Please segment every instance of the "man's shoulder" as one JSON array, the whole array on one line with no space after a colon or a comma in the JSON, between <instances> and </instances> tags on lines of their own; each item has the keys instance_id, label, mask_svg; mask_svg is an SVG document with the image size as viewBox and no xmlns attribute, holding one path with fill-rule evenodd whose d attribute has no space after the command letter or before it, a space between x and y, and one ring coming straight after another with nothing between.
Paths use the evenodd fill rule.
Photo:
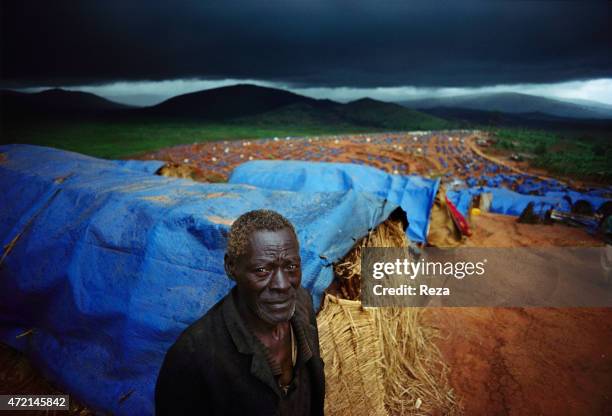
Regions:
<instances>
[{"instance_id":1,"label":"man's shoulder","mask_svg":"<svg viewBox=\"0 0 612 416\"><path fill-rule=\"evenodd\" d=\"M201 317L186 328L181 334L171 349L176 353L189 354L202 353L202 346L217 342L221 340L227 332L225 328L222 311L224 303L228 294L210 309Z\"/></svg>"}]
</instances>

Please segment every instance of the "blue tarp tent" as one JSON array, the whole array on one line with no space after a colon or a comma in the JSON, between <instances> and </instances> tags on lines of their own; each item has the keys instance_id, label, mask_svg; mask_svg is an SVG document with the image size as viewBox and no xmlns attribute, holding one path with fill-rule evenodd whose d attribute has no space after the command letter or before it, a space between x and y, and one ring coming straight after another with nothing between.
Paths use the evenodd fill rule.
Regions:
<instances>
[{"instance_id":1,"label":"blue tarp tent","mask_svg":"<svg viewBox=\"0 0 612 416\"><path fill-rule=\"evenodd\" d=\"M565 211L569 211L569 204L563 198L554 196L546 196L526 195L515 192L505 188L478 187L474 188L467 188L455 191L447 191L447 196L449 199L463 215L467 215L473 197L482 193L492 193L492 199L490 207L490 212L507 215L516 216L520 215L530 202L534 202L534 214L542 215L548 210L553 208Z\"/></svg>"},{"instance_id":2,"label":"blue tarp tent","mask_svg":"<svg viewBox=\"0 0 612 416\"><path fill-rule=\"evenodd\" d=\"M154 174L166 163L159 161L154 160L150 161L130 160L114 160L113 163L118 167L130 170L134 170L139 171L145 173Z\"/></svg>"},{"instance_id":3,"label":"blue tarp tent","mask_svg":"<svg viewBox=\"0 0 612 416\"><path fill-rule=\"evenodd\" d=\"M529 203L533 202L534 206L534 214L543 215L547 210L555 208L562 209L567 209L567 203L560 198L540 196L530 195L525 195L503 188L484 188L483 191L492 193L493 196L490 208L491 212L515 216L520 216Z\"/></svg>"},{"instance_id":4,"label":"blue tarp tent","mask_svg":"<svg viewBox=\"0 0 612 416\"><path fill-rule=\"evenodd\" d=\"M466 179L466 181L467 185L471 187L476 186L478 182L476 178L470 177Z\"/></svg>"},{"instance_id":5,"label":"blue tarp tent","mask_svg":"<svg viewBox=\"0 0 612 416\"><path fill-rule=\"evenodd\" d=\"M159 162L125 163L97 159L69 152L34 146L9 145L0 147L0 233L3 249L0 265L0 339L26 353L43 373L58 386L96 410L121 415L145 415L154 413L153 394L157 374L166 350L185 327L203 314L230 290L232 283L225 275L222 263L229 223L241 214L252 209L271 208L286 216L295 224L300 242L303 265L303 285L311 291L317 305L323 291L332 280L332 262L342 258L357 240L385 219L397 206L370 193L361 193L356 190L324 193L280 192L233 184L200 184L187 180L161 177L149 174L159 167Z\"/></svg>"},{"instance_id":6,"label":"blue tarp tent","mask_svg":"<svg viewBox=\"0 0 612 416\"><path fill-rule=\"evenodd\" d=\"M455 190L447 190L446 195L453 204L457 209L464 217L468 216L469 210L472 205L472 201L473 197L481 192L479 187L473 188L467 188Z\"/></svg>"},{"instance_id":7,"label":"blue tarp tent","mask_svg":"<svg viewBox=\"0 0 612 416\"><path fill-rule=\"evenodd\" d=\"M612 200L599 196L587 193L582 193L569 189L561 191L550 191L545 194L547 196L565 197L569 199L573 205L580 201L584 201L590 204L593 210L593 211L597 211L601 206L607 202Z\"/></svg>"},{"instance_id":8,"label":"blue tarp tent","mask_svg":"<svg viewBox=\"0 0 612 416\"><path fill-rule=\"evenodd\" d=\"M411 241L426 242L431 210L440 181L414 176L393 175L372 167L345 163L325 163L294 161L253 161L239 165L232 173L229 182L236 184L247 184L268 189L307 192L324 192L353 190L369 193L387 199L392 203L399 204L406 213L409 221L408 236Z\"/></svg>"}]
</instances>

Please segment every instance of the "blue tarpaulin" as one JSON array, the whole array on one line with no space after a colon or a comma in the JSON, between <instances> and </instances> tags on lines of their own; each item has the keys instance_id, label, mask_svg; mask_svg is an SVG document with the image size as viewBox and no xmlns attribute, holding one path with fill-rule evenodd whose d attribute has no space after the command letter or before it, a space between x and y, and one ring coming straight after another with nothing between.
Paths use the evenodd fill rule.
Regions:
<instances>
[{"instance_id":1,"label":"blue tarpaulin","mask_svg":"<svg viewBox=\"0 0 612 416\"><path fill-rule=\"evenodd\" d=\"M124 169L140 171L140 172L152 174L156 173L165 163L160 161L153 160L149 161L131 160L114 160L113 163L117 166Z\"/></svg>"},{"instance_id":2,"label":"blue tarpaulin","mask_svg":"<svg viewBox=\"0 0 612 416\"><path fill-rule=\"evenodd\" d=\"M477 187L446 192L449 199L463 215L467 215L472 201L473 197L482 193L492 193L492 199L489 211L495 213L514 216L520 216L529 203L533 201L535 214L542 215L548 210L553 208L563 211L569 211L571 208L566 200L557 196L548 196L526 195L515 192L505 188Z\"/></svg>"},{"instance_id":3,"label":"blue tarpaulin","mask_svg":"<svg viewBox=\"0 0 612 416\"><path fill-rule=\"evenodd\" d=\"M121 415L144 415L154 413L153 393L158 371L166 351L185 327L203 314L230 290L232 283L224 274L223 260L229 224L241 214L252 209L269 208L279 212L294 222L300 241L303 266L303 286L310 290L317 306L323 291L332 281L332 262L342 258L357 240L389 216L398 206L371 193L354 189L323 193L275 191L234 184L201 184L186 180L151 175L161 162L127 163L103 160L48 148L20 145L0 146L0 235L4 249L0 264L0 340L25 352L50 380L76 398L96 410Z\"/></svg>"},{"instance_id":4,"label":"blue tarpaulin","mask_svg":"<svg viewBox=\"0 0 612 416\"><path fill-rule=\"evenodd\" d=\"M584 201L588 203L592 207L593 211L597 211L602 205L611 200L600 196L592 195L594 194L583 193L567 189L563 191L550 191L545 194L546 196L550 196L565 197L569 199L573 205L580 201Z\"/></svg>"},{"instance_id":5,"label":"blue tarpaulin","mask_svg":"<svg viewBox=\"0 0 612 416\"><path fill-rule=\"evenodd\" d=\"M373 167L344 163L333 163L290 161L252 161L239 165L233 172L228 182L238 184L247 184L268 189L307 192L321 192L354 190L369 193L387 199L391 202L400 205L407 215L409 223L407 233L411 241L426 242L431 210L441 181L414 176L392 175Z\"/></svg>"},{"instance_id":6,"label":"blue tarpaulin","mask_svg":"<svg viewBox=\"0 0 612 416\"><path fill-rule=\"evenodd\" d=\"M455 190L447 190L446 195L453 204L457 209L464 217L468 216L469 211L472 205L472 201L474 196L480 193L480 188L476 187L474 188L466 188Z\"/></svg>"},{"instance_id":7,"label":"blue tarpaulin","mask_svg":"<svg viewBox=\"0 0 612 416\"><path fill-rule=\"evenodd\" d=\"M514 192L505 188L485 188L483 192L488 192L492 193L493 197L491 202L490 211L496 213L515 216L520 216L529 203L533 203L533 209L535 214L542 216L549 210L554 208L564 210L569 210L568 203L561 198L530 195L525 195Z\"/></svg>"}]
</instances>

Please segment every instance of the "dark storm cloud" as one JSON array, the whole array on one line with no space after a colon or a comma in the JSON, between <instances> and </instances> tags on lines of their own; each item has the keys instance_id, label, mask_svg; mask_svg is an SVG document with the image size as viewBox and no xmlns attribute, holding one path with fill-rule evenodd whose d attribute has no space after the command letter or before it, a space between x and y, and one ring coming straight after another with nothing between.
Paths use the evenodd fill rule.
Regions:
<instances>
[{"instance_id":1,"label":"dark storm cloud","mask_svg":"<svg viewBox=\"0 0 612 416\"><path fill-rule=\"evenodd\" d=\"M185 78L245 78L284 82L299 86L340 86L363 87L404 85L427 86L470 86L521 83L535 83L608 77L612 76L612 5L608 2L507 1L471 2L465 1L420 3L415 2L299 1L209 2L106 1L2 2L1 72L3 86L92 84L123 80L155 80Z\"/></svg>"}]
</instances>

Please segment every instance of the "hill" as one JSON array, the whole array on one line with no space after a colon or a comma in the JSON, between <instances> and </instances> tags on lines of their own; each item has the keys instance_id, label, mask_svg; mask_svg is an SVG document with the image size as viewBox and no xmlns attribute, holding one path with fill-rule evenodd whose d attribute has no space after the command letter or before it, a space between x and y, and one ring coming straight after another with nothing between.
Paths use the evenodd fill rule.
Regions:
<instances>
[{"instance_id":1,"label":"hill","mask_svg":"<svg viewBox=\"0 0 612 416\"><path fill-rule=\"evenodd\" d=\"M565 101L519 93L494 93L492 94L477 94L423 99L404 101L399 104L408 108L421 110L438 108L446 108L498 112L510 114L543 114L558 117L580 119L612 119L612 109L603 104L582 100L574 102Z\"/></svg>"},{"instance_id":2,"label":"hill","mask_svg":"<svg viewBox=\"0 0 612 416\"><path fill-rule=\"evenodd\" d=\"M139 110L140 113L161 117L204 120L211 121L235 122L244 125L273 126L284 125L326 127L340 127L347 128L351 126L393 130L446 128L448 124L440 118L408 109L394 103L387 103L367 98L344 104L328 100L320 100L277 89L244 84L195 92L174 97L155 106Z\"/></svg>"},{"instance_id":3,"label":"hill","mask_svg":"<svg viewBox=\"0 0 612 416\"><path fill-rule=\"evenodd\" d=\"M328 108L336 105L330 100L317 100L282 90L246 84L237 85L206 90L176 96L157 105L140 110L144 114L152 114L167 117L177 117L213 120L225 120L265 113L283 107L298 104L303 104L318 108Z\"/></svg>"},{"instance_id":4,"label":"hill","mask_svg":"<svg viewBox=\"0 0 612 416\"><path fill-rule=\"evenodd\" d=\"M407 130L413 129L422 130L427 130L449 128L450 123L438 117L405 108L397 104L383 102L368 98L364 98L349 103L340 108L339 111L347 121L357 124L375 126L382 129Z\"/></svg>"},{"instance_id":5,"label":"hill","mask_svg":"<svg viewBox=\"0 0 612 416\"><path fill-rule=\"evenodd\" d=\"M344 104L329 101L323 106L306 102L295 103L281 108L251 117L244 118L236 120L242 123L254 123L260 125L274 125L284 124L288 125L329 126L336 128L354 126L360 129L385 130L427 130L448 128L450 124L441 118L405 108L396 104L383 102L367 98Z\"/></svg>"},{"instance_id":6,"label":"hill","mask_svg":"<svg viewBox=\"0 0 612 416\"><path fill-rule=\"evenodd\" d=\"M0 143L26 143L52 146L107 157L137 153L185 143L227 139L362 133L386 130L428 130L450 128L450 124L441 119L393 104L366 99L346 104L325 100L319 100L281 90L250 85L238 85L176 96L158 105L146 108L137 108L122 106L86 93L76 95L68 94L64 91L44 94L30 94L6 92L2 109L3 117L0 127ZM49 98L45 105L36 105L33 112L31 102L40 96ZM21 111L22 106L29 111Z\"/></svg>"},{"instance_id":7,"label":"hill","mask_svg":"<svg viewBox=\"0 0 612 416\"><path fill-rule=\"evenodd\" d=\"M506 113L498 111L488 111L448 107L436 107L428 109L421 109L420 111L436 117L444 119L459 127L466 128L489 126L492 127L518 127L564 131L571 130L588 132L599 131L612 132L612 119L598 119L572 118L560 117L540 112L524 113Z\"/></svg>"},{"instance_id":8,"label":"hill","mask_svg":"<svg viewBox=\"0 0 612 416\"><path fill-rule=\"evenodd\" d=\"M113 102L91 93L58 89L51 89L36 93L25 93L8 90L0 90L0 108L3 118L10 117L22 118L39 117L70 117L78 117L86 115L97 115L127 109L129 106Z\"/></svg>"}]
</instances>

